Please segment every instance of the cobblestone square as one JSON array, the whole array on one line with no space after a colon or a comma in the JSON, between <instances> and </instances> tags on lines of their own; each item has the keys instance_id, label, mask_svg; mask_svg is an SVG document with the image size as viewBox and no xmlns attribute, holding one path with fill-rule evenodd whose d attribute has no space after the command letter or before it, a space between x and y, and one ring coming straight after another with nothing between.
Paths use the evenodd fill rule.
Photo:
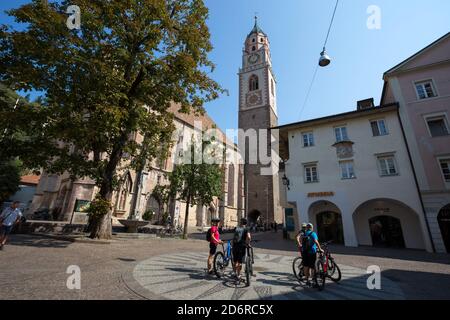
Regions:
<instances>
[{"instance_id":1,"label":"cobblestone square","mask_svg":"<svg viewBox=\"0 0 450 320\"><path fill-rule=\"evenodd\" d=\"M36 236L16 235L0 254L0 280L1 286L0 299L104 299L125 300L148 299L227 300L251 300L262 299L285 300L311 300L320 299L335 300L358 299L368 300L439 299L450 299L450 259L448 255L431 254L420 251L367 248L348 248L337 246L331 248L343 274L342 282L336 284L328 281L323 292L301 286L293 277L291 264L296 255L293 241L281 240L281 233L264 233L255 236L262 241L255 244L255 276L250 287L237 286L226 277L220 280L205 273L208 244L199 235L190 240L156 239L117 239L108 244L73 243ZM368 275L366 271L369 265L378 265L381 269L381 290L368 290L366 286ZM68 290L66 283L69 276L66 269L72 265L79 266L81 271L81 290Z\"/></svg>"}]
</instances>

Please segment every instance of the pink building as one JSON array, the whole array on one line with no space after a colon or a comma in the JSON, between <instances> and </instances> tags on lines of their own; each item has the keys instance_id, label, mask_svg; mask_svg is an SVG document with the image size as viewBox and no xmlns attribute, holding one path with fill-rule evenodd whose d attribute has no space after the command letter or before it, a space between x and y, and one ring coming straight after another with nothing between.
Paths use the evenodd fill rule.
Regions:
<instances>
[{"instance_id":1,"label":"pink building","mask_svg":"<svg viewBox=\"0 0 450 320\"><path fill-rule=\"evenodd\" d=\"M396 101L400 104L399 112L403 125L415 173L415 178L417 186L420 190L422 204L426 217L428 230L436 252L450 252L450 33L447 34L430 45L385 73L384 78L385 83L381 100L382 106Z\"/></svg>"}]
</instances>

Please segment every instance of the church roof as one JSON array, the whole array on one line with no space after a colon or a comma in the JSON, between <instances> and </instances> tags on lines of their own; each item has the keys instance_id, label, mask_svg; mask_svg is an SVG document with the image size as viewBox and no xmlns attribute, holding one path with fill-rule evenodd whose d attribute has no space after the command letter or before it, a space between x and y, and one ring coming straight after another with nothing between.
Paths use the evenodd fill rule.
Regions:
<instances>
[{"instance_id":1,"label":"church roof","mask_svg":"<svg viewBox=\"0 0 450 320\"><path fill-rule=\"evenodd\" d=\"M255 24L253 28L249 34L248 35L249 38L252 34L259 33L266 35L263 30L259 27L257 18L255 16Z\"/></svg>"}]
</instances>

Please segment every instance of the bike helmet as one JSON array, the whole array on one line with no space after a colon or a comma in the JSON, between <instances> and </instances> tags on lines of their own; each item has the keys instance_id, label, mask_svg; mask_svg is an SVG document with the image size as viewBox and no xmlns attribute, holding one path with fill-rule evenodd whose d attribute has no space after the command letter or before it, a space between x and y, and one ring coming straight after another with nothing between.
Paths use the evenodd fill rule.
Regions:
<instances>
[{"instance_id":1,"label":"bike helmet","mask_svg":"<svg viewBox=\"0 0 450 320\"><path fill-rule=\"evenodd\" d=\"M308 223L307 226L307 227L312 229L313 228L313 224L312 223Z\"/></svg>"}]
</instances>

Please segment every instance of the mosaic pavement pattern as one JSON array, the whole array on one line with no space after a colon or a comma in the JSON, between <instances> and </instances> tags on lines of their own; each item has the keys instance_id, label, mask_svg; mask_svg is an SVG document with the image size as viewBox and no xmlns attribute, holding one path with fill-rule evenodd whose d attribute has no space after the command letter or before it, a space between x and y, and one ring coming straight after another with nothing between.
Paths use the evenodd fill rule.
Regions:
<instances>
[{"instance_id":1,"label":"mosaic pavement pattern","mask_svg":"<svg viewBox=\"0 0 450 320\"><path fill-rule=\"evenodd\" d=\"M132 275L136 285L140 287L140 292L148 292L152 298L177 300L272 300L309 300L313 299L344 300L348 299L369 300L395 300L404 299L404 295L399 286L389 279L382 277L381 282L381 290L369 290L366 284L369 276L365 270L344 265L340 265L342 276L341 282L337 283L327 280L325 290L320 293L317 289L307 288L299 284L292 273L292 262L295 257L255 253L255 263L254 267L255 275L252 279L251 286L247 288L244 284L236 286L229 275L219 279L214 276L206 275L205 270L207 255L193 252L156 256L141 262L135 268ZM232 272L230 266L226 273Z\"/></svg>"}]
</instances>

